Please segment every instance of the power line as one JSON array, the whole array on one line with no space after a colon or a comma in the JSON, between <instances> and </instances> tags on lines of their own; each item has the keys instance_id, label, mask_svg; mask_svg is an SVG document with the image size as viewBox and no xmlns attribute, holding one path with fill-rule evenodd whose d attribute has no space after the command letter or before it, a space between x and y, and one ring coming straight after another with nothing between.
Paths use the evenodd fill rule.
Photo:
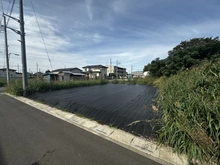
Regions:
<instances>
[{"instance_id":1,"label":"power line","mask_svg":"<svg viewBox=\"0 0 220 165\"><path fill-rule=\"evenodd\" d=\"M4 9L2 0L1 1L2 12L4 13Z\"/></svg>"},{"instance_id":2,"label":"power line","mask_svg":"<svg viewBox=\"0 0 220 165\"><path fill-rule=\"evenodd\" d=\"M6 11L7 13L8 14L7 10L8 11L9 11L9 7L10 7L11 0L9 0L8 6Z\"/></svg>"},{"instance_id":3,"label":"power line","mask_svg":"<svg viewBox=\"0 0 220 165\"><path fill-rule=\"evenodd\" d=\"M43 43L47 54L50 65L52 70L53 70L53 69L50 57L49 56L47 48L45 43L44 40L42 32L40 26L36 13L33 5L32 0L30 0L33 11L36 18L36 19L39 29Z\"/></svg>"},{"instance_id":4,"label":"power line","mask_svg":"<svg viewBox=\"0 0 220 165\"><path fill-rule=\"evenodd\" d=\"M13 10L14 6L16 0L13 0L12 6L11 7L10 12L6 25L8 25L10 18L11 15ZM4 9L2 0L1 1L1 5L3 13L4 13ZM11 1L10 0L8 6L7 11L9 11L9 9ZM2 18L0 22L1 24L2 20Z\"/></svg>"},{"instance_id":5,"label":"power line","mask_svg":"<svg viewBox=\"0 0 220 165\"><path fill-rule=\"evenodd\" d=\"M11 16L14 6L16 0L13 0L12 6L10 12L9 16ZM10 18L11 17L8 17L7 24L8 25Z\"/></svg>"},{"instance_id":6,"label":"power line","mask_svg":"<svg viewBox=\"0 0 220 165\"><path fill-rule=\"evenodd\" d=\"M4 9L2 0L1 0L1 5L2 11L4 14ZM0 28L1 28L1 24L3 17L2 17L0 21ZM0 29L0 30L1 30L2 29Z\"/></svg>"}]
</instances>

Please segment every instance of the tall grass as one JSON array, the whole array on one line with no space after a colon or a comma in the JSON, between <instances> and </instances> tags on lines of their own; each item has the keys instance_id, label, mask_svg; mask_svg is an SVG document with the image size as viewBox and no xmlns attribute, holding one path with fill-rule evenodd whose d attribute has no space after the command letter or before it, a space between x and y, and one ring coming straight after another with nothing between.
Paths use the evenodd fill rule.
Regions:
<instances>
[{"instance_id":1,"label":"tall grass","mask_svg":"<svg viewBox=\"0 0 220 165\"><path fill-rule=\"evenodd\" d=\"M97 80L79 80L62 82L58 81L50 82L46 82L42 80L38 80L30 79L28 83L28 88L26 94L28 95L37 92L41 92L55 90L71 88L78 87L96 85L105 84L108 82L106 81L101 79ZM7 92L17 96L22 96L23 94L22 80L16 80L12 82L6 88Z\"/></svg>"},{"instance_id":2,"label":"tall grass","mask_svg":"<svg viewBox=\"0 0 220 165\"><path fill-rule=\"evenodd\" d=\"M188 71L182 72L165 80L160 86L158 99L158 103L161 109L161 121L162 127L159 132L159 141L164 144L166 144L174 148L174 152L181 153L188 155L189 161L198 160L201 164L205 162L213 161L220 164L220 115L220 61L214 62L214 63L210 62L206 63L201 66Z\"/></svg>"},{"instance_id":3,"label":"tall grass","mask_svg":"<svg viewBox=\"0 0 220 165\"><path fill-rule=\"evenodd\" d=\"M139 77L135 78L131 78L124 80L126 79L118 79L120 80L115 79L111 81L111 83L115 83L115 84L119 83L124 84L143 84L143 85L145 84L157 86L162 82L160 81L164 81L162 80L166 78L164 77L157 78L150 76L148 76L144 78Z\"/></svg>"}]
</instances>

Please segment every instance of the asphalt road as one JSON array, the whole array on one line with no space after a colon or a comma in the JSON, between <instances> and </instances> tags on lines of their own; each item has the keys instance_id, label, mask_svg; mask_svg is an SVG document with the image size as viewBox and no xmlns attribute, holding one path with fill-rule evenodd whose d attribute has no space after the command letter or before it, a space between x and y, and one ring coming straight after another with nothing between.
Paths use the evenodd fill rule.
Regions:
<instances>
[{"instance_id":1,"label":"asphalt road","mask_svg":"<svg viewBox=\"0 0 220 165\"><path fill-rule=\"evenodd\" d=\"M159 164L149 159L102 138L66 122L47 114L6 95L0 93L0 165L159 165ZM3 91L1 88L0 92Z\"/></svg>"}]
</instances>

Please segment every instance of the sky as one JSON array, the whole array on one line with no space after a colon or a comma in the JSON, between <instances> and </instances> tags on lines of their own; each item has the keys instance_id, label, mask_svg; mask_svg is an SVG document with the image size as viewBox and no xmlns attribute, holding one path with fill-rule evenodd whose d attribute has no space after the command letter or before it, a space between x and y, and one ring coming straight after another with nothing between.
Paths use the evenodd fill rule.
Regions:
<instances>
[{"instance_id":1,"label":"sky","mask_svg":"<svg viewBox=\"0 0 220 165\"><path fill-rule=\"evenodd\" d=\"M43 72L60 68L68 68L77 67L81 69L87 65L117 65L120 67L126 68L128 73L132 71L142 71L145 65L157 58L163 59L168 56L168 52L182 41L189 40L193 38L206 37L215 37L219 36L220 28L220 0L23 0L24 6L25 33L26 45L27 67L28 72L34 72L39 71ZM20 71L22 67L21 60L21 45L18 40L21 36L8 29L7 32L10 57L9 62L10 68ZM0 68L6 67L4 32L1 29L0 38ZM10 14L12 6L13 0L0 0L0 13ZM16 0L11 16L19 19L19 0ZM19 23L10 18L7 26L19 30ZM1 25L3 25L3 20L1 15L0 17Z\"/></svg>"}]
</instances>

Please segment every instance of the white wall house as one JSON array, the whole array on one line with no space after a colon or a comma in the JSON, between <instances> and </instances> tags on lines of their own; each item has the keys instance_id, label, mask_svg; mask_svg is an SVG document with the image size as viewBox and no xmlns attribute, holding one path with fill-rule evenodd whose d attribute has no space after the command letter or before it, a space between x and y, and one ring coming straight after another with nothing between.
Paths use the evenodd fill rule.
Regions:
<instances>
[{"instance_id":1,"label":"white wall house","mask_svg":"<svg viewBox=\"0 0 220 165\"><path fill-rule=\"evenodd\" d=\"M123 78L127 76L126 68L124 68L116 66L110 65L105 65L108 67L107 70L107 75L110 76L113 74L119 78Z\"/></svg>"},{"instance_id":2,"label":"white wall house","mask_svg":"<svg viewBox=\"0 0 220 165\"><path fill-rule=\"evenodd\" d=\"M87 76L87 78L95 79L96 78L103 78L103 79L107 77L107 67L106 67L102 65L89 65L91 66L87 66L83 67L83 70L84 72Z\"/></svg>"}]
</instances>

